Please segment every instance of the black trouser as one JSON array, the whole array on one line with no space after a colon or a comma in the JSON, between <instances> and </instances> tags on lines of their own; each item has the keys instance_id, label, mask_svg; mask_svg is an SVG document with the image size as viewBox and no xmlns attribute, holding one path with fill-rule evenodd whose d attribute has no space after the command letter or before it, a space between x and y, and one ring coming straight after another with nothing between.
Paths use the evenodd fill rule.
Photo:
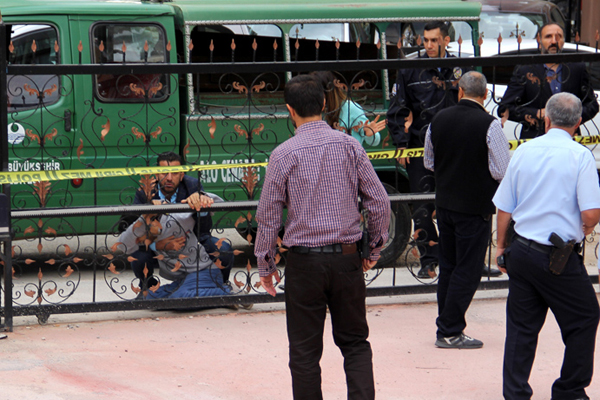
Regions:
<instances>
[{"instance_id":1,"label":"black trouser","mask_svg":"<svg viewBox=\"0 0 600 400\"><path fill-rule=\"evenodd\" d=\"M439 278L437 294L438 303L437 338L459 335L466 327L465 314L477 289L482 276L481 272L489 242L491 231L491 215L484 217L480 215L465 214L438 207L437 216L440 238Z\"/></svg>"},{"instance_id":2,"label":"black trouser","mask_svg":"<svg viewBox=\"0 0 600 400\"><path fill-rule=\"evenodd\" d=\"M413 213L414 231L418 233L416 240L420 254L420 262L422 266L438 263L438 234L433 219L433 215L435 208L434 202L413 202ZM435 193L435 182L433 172L428 170L424 167L423 158L411 158L409 163L406 167L409 178L410 189L412 193Z\"/></svg>"},{"instance_id":3,"label":"black trouser","mask_svg":"<svg viewBox=\"0 0 600 400\"><path fill-rule=\"evenodd\" d=\"M367 340L369 331L366 319L365 295L366 291L359 253L345 255L339 254L299 254L291 252L287 258L285 296L290 360L289 365L292 377L293 395L295 400L322 400L320 359L322 355L324 326L327 307L329 307L332 324L334 341L343 354L348 391L348 399L375 399L371 347Z\"/></svg>"},{"instance_id":4,"label":"black trouser","mask_svg":"<svg viewBox=\"0 0 600 400\"><path fill-rule=\"evenodd\" d=\"M539 333L545 321L548 309L552 311L560 328L565 347L563 363L560 376L552 385L552 400L587 399L585 388L591 383L596 335L599 319L599 307L596 295L580 255L572 252L562 275L554 275L549 270L549 255L534 249L518 241L513 241L505 256L509 278L509 292L507 302L507 324L503 373L503 393L506 400L531 399L532 390L528 382L535 355Z\"/></svg>"}]
</instances>

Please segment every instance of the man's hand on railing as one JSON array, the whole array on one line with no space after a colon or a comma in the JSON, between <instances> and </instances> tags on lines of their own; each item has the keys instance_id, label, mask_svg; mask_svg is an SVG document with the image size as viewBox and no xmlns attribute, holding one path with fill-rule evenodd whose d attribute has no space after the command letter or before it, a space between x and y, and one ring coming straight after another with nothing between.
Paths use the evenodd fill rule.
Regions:
<instances>
[{"instance_id":1,"label":"man's hand on railing","mask_svg":"<svg viewBox=\"0 0 600 400\"><path fill-rule=\"evenodd\" d=\"M205 195L201 195L198 193L194 193L186 199L182 200L182 203L187 203L190 207L190 208L196 210L194 211L199 211L203 208L208 208L214 203L213 199Z\"/></svg>"}]
</instances>

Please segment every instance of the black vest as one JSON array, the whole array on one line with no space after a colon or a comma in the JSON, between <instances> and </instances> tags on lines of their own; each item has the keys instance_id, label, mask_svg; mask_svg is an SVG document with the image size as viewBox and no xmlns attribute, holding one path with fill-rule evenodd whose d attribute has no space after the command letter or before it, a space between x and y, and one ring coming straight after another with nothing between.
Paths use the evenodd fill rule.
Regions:
<instances>
[{"instance_id":1,"label":"black vest","mask_svg":"<svg viewBox=\"0 0 600 400\"><path fill-rule=\"evenodd\" d=\"M488 114L486 110L476 102L463 99L457 105L440 111L434 118L431 124L431 140L434 151L434 165L436 184L436 206L462 213L483 215L495 213L495 208L492 199L498 185L489 172L487 138L487 133L490 125L495 118Z\"/></svg>"}]
</instances>

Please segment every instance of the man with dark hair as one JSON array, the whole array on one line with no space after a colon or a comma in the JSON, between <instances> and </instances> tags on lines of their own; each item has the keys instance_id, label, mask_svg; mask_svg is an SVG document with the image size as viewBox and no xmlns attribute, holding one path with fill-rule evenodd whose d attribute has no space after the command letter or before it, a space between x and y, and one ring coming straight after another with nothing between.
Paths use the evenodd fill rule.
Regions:
<instances>
[{"instance_id":1,"label":"man with dark hair","mask_svg":"<svg viewBox=\"0 0 600 400\"><path fill-rule=\"evenodd\" d=\"M382 245L387 241L390 213L389 199L364 150L357 140L346 134L331 128L321 118L325 99L322 84L311 75L299 75L286 84L284 95L291 120L296 128L295 135L276 148L271 155L256 215L258 233L255 248L262 287L274 297L273 276L278 280L276 245L284 207L288 209L283 244L290 249L287 254L285 300L290 361L294 399L322 399L320 361L323 349L323 330L328 308L331 316L334 340L343 354L348 390L348 399L373 399L375 395L371 349L368 339L365 299L366 290L363 274L377 263ZM361 217L358 203L359 195L368 218L368 237L364 238L367 248L361 255L358 251L358 243L362 238Z\"/></svg>"},{"instance_id":2,"label":"man with dark hair","mask_svg":"<svg viewBox=\"0 0 600 400\"><path fill-rule=\"evenodd\" d=\"M600 190L594 157L589 149L571 140L582 120L582 102L572 93L558 93L550 98L545 106L545 119L546 134L519 146L514 153L505 175L493 199L498 209L497 236L499 265L503 259L510 278L506 312L506 334L503 373L503 398L511 400L530 399L533 392L528 382L535 355L539 333L545 321L548 309L552 311L559 326L565 347L563 363L559 377L552 386L551 399L589 399L585 391L592 379L596 336L600 313L597 296L588 275L580 252L585 236L593 232L600 218ZM508 226L514 220L514 235L508 248L506 248Z\"/></svg>"},{"instance_id":3,"label":"man with dark hair","mask_svg":"<svg viewBox=\"0 0 600 400\"><path fill-rule=\"evenodd\" d=\"M197 211L209 207L213 204L213 199L205 194L201 184L198 179L188 176L182 172L176 173L162 173L156 174L157 179L152 190L152 197L148 199L144 190L140 188L136 193L133 204L147 204L153 200L162 200L169 203L187 203L191 209ZM182 247L183 238L162 238L155 243L150 250L143 246L132 254L134 259L131 263L132 270L140 282L140 288L146 290L156 285L157 281L153 274L159 265L153 250L172 251ZM233 265L233 255L229 243L223 242L217 250L217 243L219 239L211 236L212 220L209 212L202 211L198 220L198 213L193 213L195 232L196 236L208 254L219 252L219 257L210 256L213 262L219 261L224 282L228 282L230 270ZM184 165L183 159L177 154L169 151L160 154L157 159L157 166L171 166ZM143 272L146 267L148 272Z\"/></svg>"},{"instance_id":4,"label":"man with dark hair","mask_svg":"<svg viewBox=\"0 0 600 400\"><path fill-rule=\"evenodd\" d=\"M458 89L457 84L464 71L460 68L434 68L425 69L404 69L398 71L397 80L393 90L393 97L387 114L388 128L394 144L400 149L424 147L425 134L432 119L438 112L457 103ZM435 268L438 263L438 236L433 219L435 207L433 203L421 202L413 202L413 218L415 235L420 255L420 267L417 276L422 279L432 278L436 276ZM446 49L450 41L449 24L441 21L432 21L424 26L423 43L426 53L422 58L450 58L455 56L448 53ZM435 192L435 180L433 174L424 167L422 158L399 158L398 160L407 170L411 192L416 193L426 192L431 193ZM495 269L490 270L483 264L483 275L500 276L501 272Z\"/></svg>"},{"instance_id":5,"label":"man with dark hair","mask_svg":"<svg viewBox=\"0 0 600 400\"><path fill-rule=\"evenodd\" d=\"M599 112L599 106L590 81L590 77L583 63L571 63L563 64L549 63L551 64L519 65L515 67L512 78L505 92L497 112L499 116L522 124L520 139L525 139L540 136L545 133L544 117L545 113L544 105L553 94L564 92L572 93L583 102L582 124L591 119ZM542 26L537 36L541 54L557 54L562 51L564 44L564 33L562 28L554 22Z\"/></svg>"},{"instance_id":6,"label":"man with dark hair","mask_svg":"<svg viewBox=\"0 0 600 400\"><path fill-rule=\"evenodd\" d=\"M470 71L463 75L459 82L458 104L441 111L433 118L426 135L424 162L425 167L434 172L437 185L435 204L440 235L439 250L439 264L437 336L436 345L441 348L481 348L483 343L464 334L466 326L465 315L481 279L481 269L490 240L492 219L495 209L492 198L504 174L510 158L508 142L497 119L489 115L483 106L487 95L487 81L480 72Z\"/></svg>"}]
</instances>

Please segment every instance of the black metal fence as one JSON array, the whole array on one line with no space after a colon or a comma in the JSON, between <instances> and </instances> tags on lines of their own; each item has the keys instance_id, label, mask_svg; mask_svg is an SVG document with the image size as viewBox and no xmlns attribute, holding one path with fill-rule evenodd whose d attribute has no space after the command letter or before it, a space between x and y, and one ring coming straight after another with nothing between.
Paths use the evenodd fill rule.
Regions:
<instances>
[{"instance_id":1,"label":"black metal fence","mask_svg":"<svg viewBox=\"0 0 600 400\"><path fill-rule=\"evenodd\" d=\"M546 63L600 62L600 54L579 52L554 55L518 55L486 57L434 59L402 57L402 50L394 60L361 59L357 49L357 61L293 61L227 62L207 62L174 64L152 63L81 64L75 65L34 63L18 65L11 63L10 47L0 46L0 103L9 105L0 111L2 171L14 174L2 176L3 192L8 196L13 235L2 235L3 306L0 312L7 327L12 330L13 316L36 315L43 324L51 314L146 309L194 308L283 301L283 294L268 297L260 287L251 245L257 227L253 218L265 170L252 163L267 161L271 151L293 133L281 96L287 75L312 71L333 71L348 100L360 104L369 120L385 113L390 104L389 87L397 69L456 68L483 68L491 85L490 109L496 109L501 97L496 91L499 71L519 65ZM157 154L170 150L182 155L189 164L233 164L230 170L218 169L192 173L211 191L226 201L212 206L212 236L217 239L217 249L210 253L216 268L222 268L219 259L225 252L235 259L226 295L218 296L147 300L147 294L161 285L160 278L147 270L141 278L131 272L131 255L118 246L121 234L131 220L123 217L188 211L187 205L133 205L136 191L152 192L152 174L129 175L127 170L155 166ZM389 135L383 130L378 144L367 150L384 154L373 158L379 174L389 191L394 213L386 261L365 275L368 297L435 292L435 279L418 279L419 258L427 252L432 238L413 236L410 205L419 201L432 201L434 194L399 194L407 191L406 174L388 150L396 150ZM90 178L84 173L58 177L73 170L108 171L104 178ZM508 281L486 279L480 284L483 289L506 288ZM599 132L592 120L582 134L593 136ZM285 269L285 247L279 247L281 276ZM45 170L58 172L49 180L37 180ZM89 97L79 97L83 87L92 86ZM344 128L349 134L362 128L353 124ZM452 88L456 81L434 83ZM0 24L0 37L6 37L6 27ZM492 264L492 242L487 263ZM399 277L408 271L409 280ZM434 215L420 215L431 220Z\"/></svg>"}]
</instances>

